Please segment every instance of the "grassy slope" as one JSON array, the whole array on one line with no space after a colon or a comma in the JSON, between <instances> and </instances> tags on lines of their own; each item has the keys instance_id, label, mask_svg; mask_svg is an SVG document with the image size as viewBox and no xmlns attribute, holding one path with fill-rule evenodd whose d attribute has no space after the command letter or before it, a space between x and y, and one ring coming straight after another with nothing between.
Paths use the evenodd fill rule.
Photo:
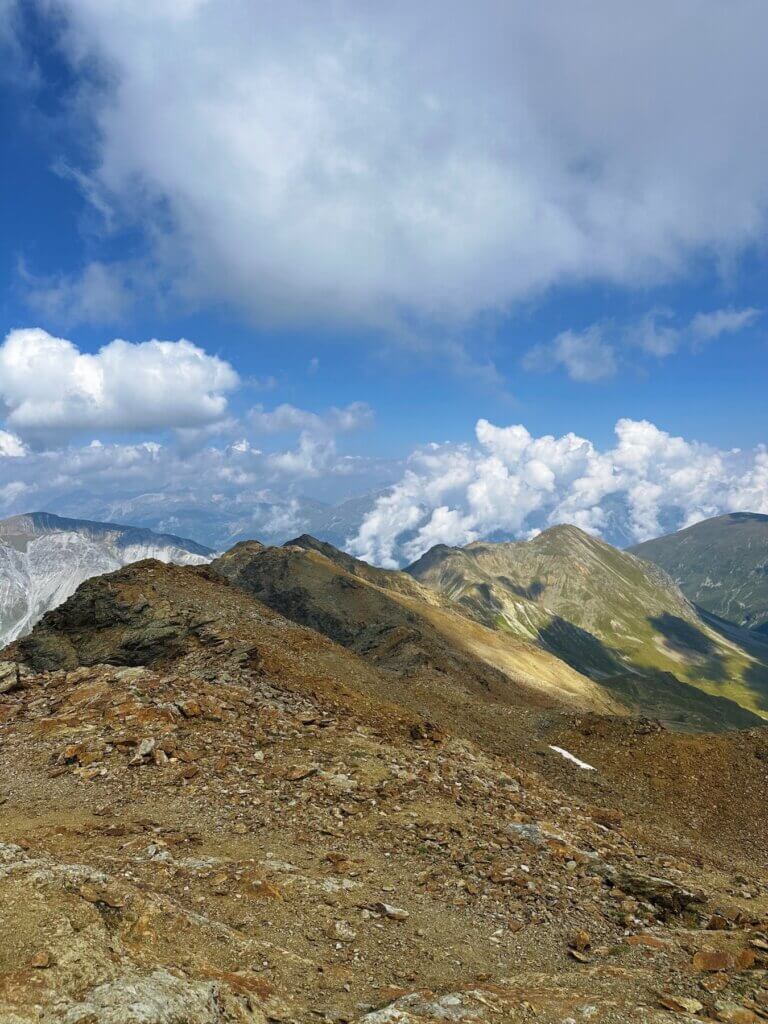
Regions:
<instances>
[{"instance_id":1,"label":"grassy slope","mask_svg":"<svg viewBox=\"0 0 768 1024\"><path fill-rule=\"evenodd\" d=\"M671 535L643 543L632 549L634 554L658 565L673 577L691 601L720 617L752 629L768 632L768 516L750 513L735 513L707 520Z\"/></svg>"},{"instance_id":2,"label":"grassy slope","mask_svg":"<svg viewBox=\"0 0 768 1024\"><path fill-rule=\"evenodd\" d=\"M464 688L501 697L516 690L570 707L621 713L621 708L603 688L524 637L502 638L498 632L470 619L406 574L377 569L307 537L279 549L244 543L214 561L212 568L281 614L321 632L338 643L350 647L379 666L405 677L438 680L441 686L457 683Z\"/></svg>"},{"instance_id":3,"label":"grassy slope","mask_svg":"<svg viewBox=\"0 0 768 1024\"><path fill-rule=\"evenodd\" d=\"M463 549L435 548L407 570L417 579L458 602L469 614L485 623L537 641L577 669L616 687L621 677L667 673L707 693L734 701L751 711L768 717L768 646L740 630L726 629L714 619L704 620L664 572L571 526L551 528L530 542L494 544L477 542Z\"/></svg>"}]
</instances>

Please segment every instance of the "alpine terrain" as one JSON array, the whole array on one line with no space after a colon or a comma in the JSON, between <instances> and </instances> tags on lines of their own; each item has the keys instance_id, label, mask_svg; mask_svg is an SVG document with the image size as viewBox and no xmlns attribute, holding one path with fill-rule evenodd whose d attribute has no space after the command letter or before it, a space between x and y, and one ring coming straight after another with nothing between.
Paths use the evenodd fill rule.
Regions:
<instances>
[{"instance_id":1,"label":"alpine terrain","mask_svg":"<svg viewBox=\"0 0 768 1024\"><path fill-rule=\"evenodd\" d=\"M768 634L768 515L739 512L708 519L676 533L637 545L631 549L634 554L661 567L674 579L689 599L702 608L722 618L754 630Z\"/></svg>"},{"instance_id":2,"label":"alpine terrain","mask_svg":"<svg viewBox=\"0 0 768 1024\"><path fill-rule=\"evenodd\" d=\"M651 686L657 715L677 714L670 701L683 687L726 698L755 713L768 716L768 644L754 634L702 616L664 571L571 526L556 526L526 542L497 543L477 542L462 548L434 547L406 570L414 578L457 603L476 620L514 636L540 644L580 672L598 681L624 699L641 699ZM730 713L723 704L724 719Z\"/></svg>"},{"instance_id":3,"label":"alpine terrain","mask_svg":"<svg viewBox=\"0 0 768 1024\"><path fill-rule=\"evenodd\" d=\"M212 568L281 613L320 632L382 666L411 674L407 699L414 700L413 671L417 667L421 687L430 687L433 702L446 700L443 678L449 664L462 682L462 690L500 693L505 701L522 687L539 702L575 700L582 706L621 714L648 713L685 727L716 729L760 723L757 713L718 692L709 693L685 683L670 673L628 669L618 655L611 655L591 633L558 616L556 636L575 645L551 642L545 631L500 628L496 610L481 609L426 575L421 584L408 573L375 568L305 534L279 549L252 543L238 545L212 563ZM458 692L452 687L449 719L476 718L479 707L473 698L461 710L455 704ZM549 621L547 610L532 609L542 623ZM672 587L683 612L688 602ZM648 597L642 591L632 598L639 603ZM497 554L505 545L487 545ZM491 717L494 729L499 727L495 712ZM604 671L594 663L602 655Z\"/></svg>"},{"instance_id":4,"label":"alpine terrain","mask_svg":"<svg viewBox=\"0 0 768 1024\"><path fill-rule=\"evenodd\" d=\"M28 630L47 612L69 597L83 581L95 575L111 571L131 562L150 557L180 564L200 564L209 560L214 553L197 543L174 536L114 524L64 518L43 512L15 516L0 522L0 647Z\"/></svg>"},{"instance_id":5,"label":"alpine terrain","mask_svg":"<svg viewBox=\"0 0 768 1024\"><path fill-rule=\"evenodd\" d=\"M768 1016L768 803L768 730L762 727L700 735L691 726L702 707L726 705L682 683L695 699L687 733L633 715L610 688L566 665L537 640L478 622L450 598L401 573L379 571L306 536L280 550L249 541L205 566L175 566L150 558L93 578L1 653L0 670L0 1020L9 1024L248 1024L330 1021L361 1024L528 1023L671 1024L687 1020L759 1022Z\"/></svg>"}]
</instances>

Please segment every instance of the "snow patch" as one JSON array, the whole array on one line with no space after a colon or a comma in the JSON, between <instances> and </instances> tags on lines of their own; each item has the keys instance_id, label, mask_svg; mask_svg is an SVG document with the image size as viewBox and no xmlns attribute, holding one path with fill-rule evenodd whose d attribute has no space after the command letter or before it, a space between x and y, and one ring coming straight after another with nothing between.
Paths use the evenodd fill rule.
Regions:
<instances>
[{"instance_id":1,"label":"snow patch","mask_svg":"<svg viewBox=\"0 0 768 1024\"><path fill-rule=\"evenodd\" d=\"M586 770L595 771L596 769L591 765L581 760L565 749L558 746L549 745L549 748L571 762L575 764L580 768Z\"/></svg>"}]
</instances>

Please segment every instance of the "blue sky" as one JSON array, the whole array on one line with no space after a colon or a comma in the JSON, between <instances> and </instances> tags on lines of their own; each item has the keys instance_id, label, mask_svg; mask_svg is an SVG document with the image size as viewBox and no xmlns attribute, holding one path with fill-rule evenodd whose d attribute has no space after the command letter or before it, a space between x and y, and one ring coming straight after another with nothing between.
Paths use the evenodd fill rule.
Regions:
<instances>
[{"instance_id":1,"label":"blue sky","mask_svg":"<svg viewBox=\"0 0 768 1024\"><path fill-rule=\"evenodd\" d=\"M621 498L632 538L743 503L767 511L759 447L766 439L768 153L763 130L768 103L761 44L768 18L761 4L680 4L672 13L662 4L554 4L545 11L487 0L479 5L329 4L170 0L133 11L116 0L2 1L4 66L0 95L2 236L0 240L0 401L7 458L0 458L0 494L7 514L42 502L60 511L103 512L144 494L173 493L204 503L191 484L221 494L228 518L259 496L280 506L313 497L334 501L393 485L413 500L397 506L407 538L461 542L498 531L519 536L568 514L590 529L606 531L606 503ZM505 429L524 425L532 439L576 435L611 467L597 492L575 470L544 461L555 481L529 488L532 451L503 456L480 440L479 422ZM673 479L682 458L670 441L668 474L627 477L616 424L646 422L711 461L708 487L686 503ZM456 455L464 445L484 468L436 487L419 454L435 442ZM480 514L476 490L493 458L501 458L506 490L485 504L512 511ZM125 469L128 450L147 441L162 446L163 470ZM391 560L400 542L364 541L355 522L349 546L368 556ZM247 472L214 461L243 440L255 454ZM93 441L114 456L91 477L83 462ZM39 480L46 457L64 468L56 488ZM115 338L131 343L127 350L98 356ZM189 359L172 346L184 337L196 347ZM139 347L153 338L172 343L163 350ZM374 506L368 525L372 537L381 518ZM421 485L403 484L409 470Z\"/></svg>"}]
</instances>

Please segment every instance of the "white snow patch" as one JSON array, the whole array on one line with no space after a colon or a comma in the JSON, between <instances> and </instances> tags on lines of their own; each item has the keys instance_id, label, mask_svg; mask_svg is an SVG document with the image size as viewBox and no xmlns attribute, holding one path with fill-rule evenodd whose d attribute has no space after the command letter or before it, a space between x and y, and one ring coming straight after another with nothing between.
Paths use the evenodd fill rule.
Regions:
<instances>
[{"instance_id":1,"label":"white snow patch","mask_svg":"<svg viewBox=\"0 0 768 1024\"><path fill-rule=\"evenodd\" d=\"M581 760L571 753L563 748L549 744L549 748L563 757L577 765L581 769L593 771L596 770L593 766Z\"/></svg>"}]
</instances>

